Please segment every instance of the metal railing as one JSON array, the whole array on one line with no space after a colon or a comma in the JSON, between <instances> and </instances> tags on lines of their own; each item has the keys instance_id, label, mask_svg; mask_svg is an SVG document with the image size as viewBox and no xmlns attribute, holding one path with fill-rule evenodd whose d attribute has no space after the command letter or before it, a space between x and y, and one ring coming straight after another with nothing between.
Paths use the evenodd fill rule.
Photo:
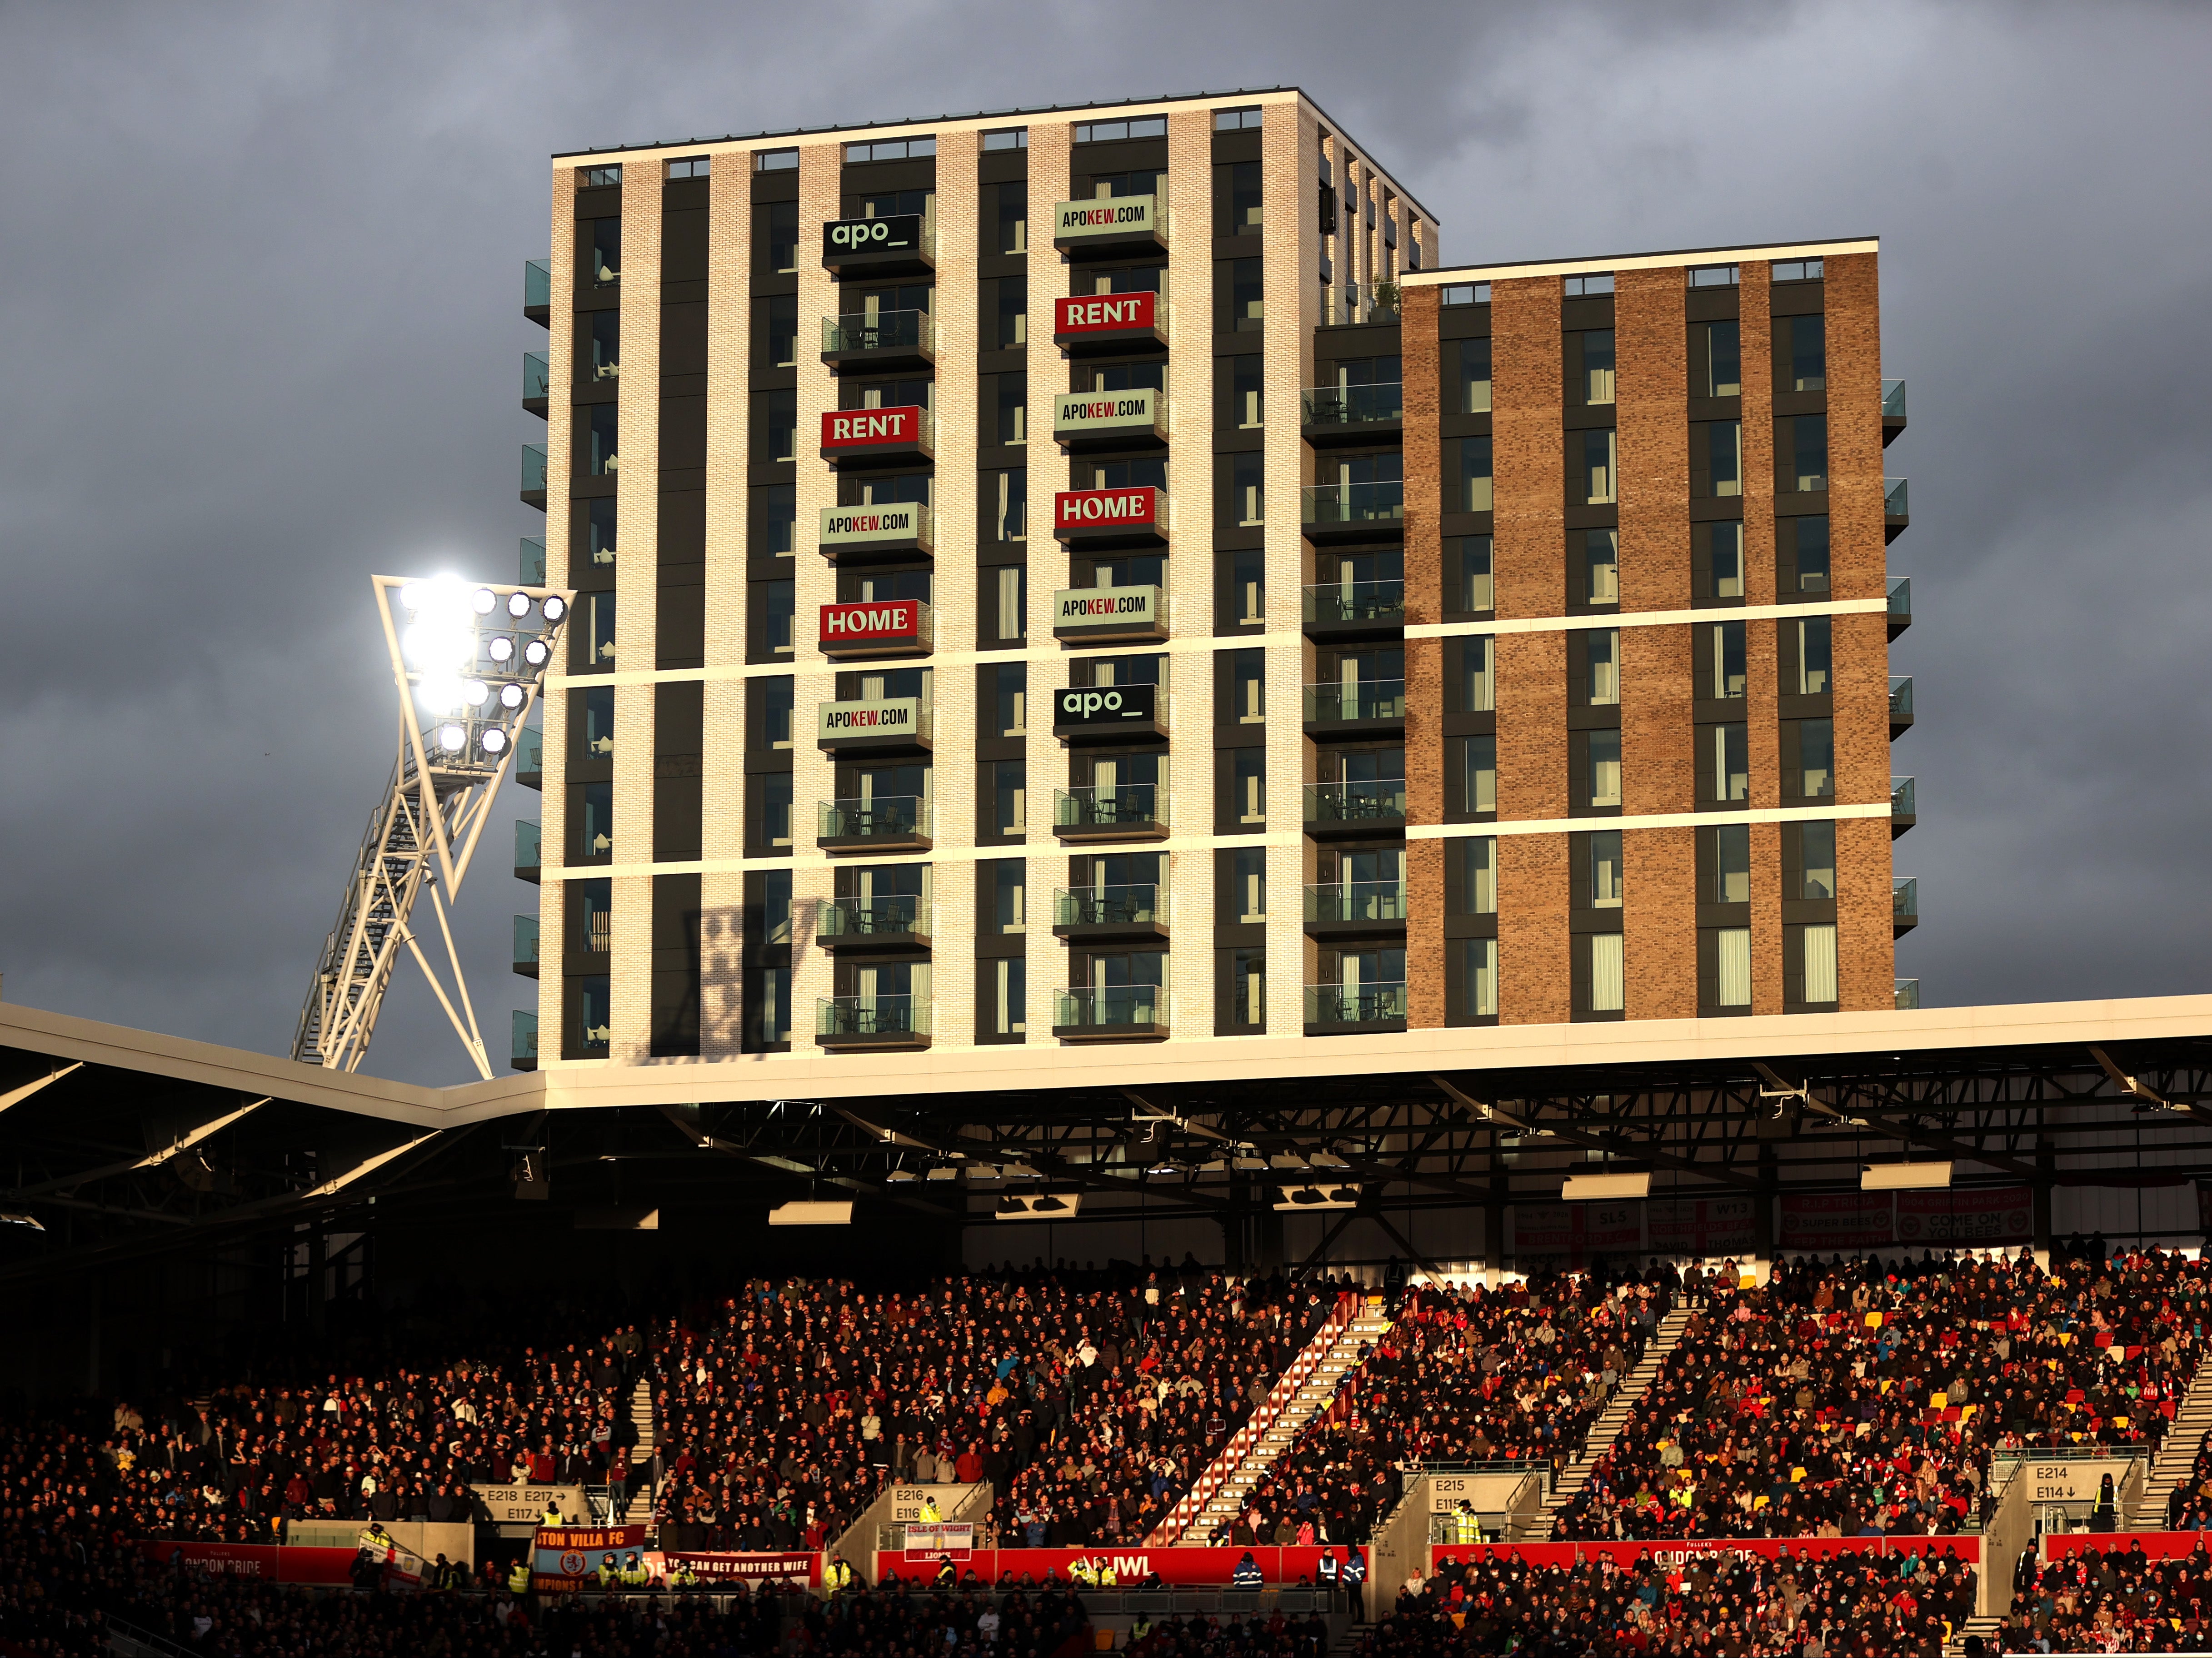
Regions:
<instances>
[{"instance_id":1,"label":"metal railing","mask_svg":"<svg viewBox=\"0 0 2212 1658\"><path fill-rule=\"evenodd\" d=\"M818 837L822 839L868 839L889 841L931 836L933 822L933 807L921 797L887 796L864 799L842 799L818 803Z\"/></svg>"},{"instance_id":2,"label":"metal railing","mask_svg":"<svg viewBox=\"0 0 2212 1658\"><path fill-rule=\"evenodd\" d=\"M1881 381L1881 412L1885 418L1906 418L1906 381L1902 379L1884 378Z\"/></svg>"},{"instance_id":3,"label":"metal railing","mask_svg":"<svg viewBox=\"0 0 2212 1658\"><path fill-rule=\"evenodd\" d=\"M1900 978L1893 981L1894 989L1894 1007L1899 1010L1916 1010L1921 1007L1920 982L1917 978Z\"/></svg>"},{"instance_id":4,"label":"metal railing","mask_svg":"<svg viewBox=\"0 0 2212 1658\"><path fill-rule=\"evenodd\" d=\"M526 353L524 357L522 397L525 401L546 401L550 397L550 373L547 356L540 353Z\"/></svg>"},{"instance_id":5,"label":"metal railing","mask_svg":"<svg viewBox=\"0 0 2212 1658\"><path fill-rule=\"evenodd\" d=\"M1909 624L1912 617L1911 586L1910 578L1890 578L1887 586L1887 616L1891 622Z\"/></svg>"},{"instance_id":6,"label":"metal railing","mask_svg":"<svg viewBox=\"0 0 2212 1658\"><path fill-rule=\"evenodd\" d=\"M1310 427L1346 426L1402 421L1404 406L1402 383L1388 383L1310 388L1302 392L1304 424Z\"/></svg>"},{"instance_id":7,"label":"metal railing","mask_svg":"<svg viewBox=\"0 0 2212 1658\"><path fill-rule=\"evenodd\" d=\"M1090 1029L1159 1025L1168 1023L1168 995L1162 986L1139 985L1096 987L1071 987L1055 991L1054 1023L1056 1028Z\"/></svg>"},{"instance_id":8,"label":"metal railing","mask_svg":"<svg viewBox=\"0 0 2212 1658\"><path fill-rule=\"evenodd\" d=\"M547 568L544 544L543 537L520 537L520 541L519 559L519 580L523 586L545 586Z\"/></svg>"},{"instance_id":9,"label":"metal railing","mask_svg":"<svg viewBox=\"0 0 2212 1658\"><path fill-rule=\"evenodd\" d=\"M528 260L525 264L525 311L534 309L550 309L551 301L551 270L550 258Z\"/></svg>"},{"instance_id":10,"label":"metal railing","mask_svg":"<svg viewBox=\"0 0 2212 1658\"><path fill-rule=\"evenodd\" d=\"M520 489L526 495L533 493L543 495L546 489L546 452L542 446L525 446L522 450Z\"/></svg>"},{"instance_id":11,"label":"metal railing","mask_svg":"<svg viewBox=\"0 0 2212 1658\"><path fill-rule=\"evenodd\" d=\"M1401 680L1376 680L1348 683L1338 681L1304 686L1304 721L1312 723L1403 719L1406 715L1404 681Z\"/></svg>"},{"instance_id":12,"label":"metal railing","mask_svg":"<svg viewBox=\"0 0 2212 1658\"><path fill-rule=\"evenodd\" d=\"M1167 920L1170 896L1155 884L1122 884L1086 888L1055 890L1054 896L1054 925L1057 926L1147 926L1164 925Z\"/></svg>"},{"instance_id":13,"label":"metal railing","mask_svg":"<svg viewBox=\"0 0 2212 1658\"><path fill-rule=\"evenodd\" d=\"M517 774L538 774L543 773L543 733L541 726L526 726L518 732L514 750L514 766Z\"/></svg>"},{"instance_id":14,"label":"metal railing","mask_svg":"<svg viewBox=\"0 0 2212 1658\"><path fill-rule=\"evenodd\" d=\"M540 822L519 818L515 824L514 870L518 878L536 880L542 869L542 829Z\"/></svg>"},{"instance_id":15,"label":"metal railing","mask_svg":"<svg viewBox=\"0 0 2212 1658\"><path fill-rule=\"evenodd\" d=\"M516 914L513 919L512 966L517 973L526 972L534 975L539 964L540 927L539 918L535 915Z\"/></svg>"},{"instance_id":16,"label":"metal railing","mask_svg":"<svg viewBox=\"0 0 2212 1658\"><path fill-rule=\"evenodd\" d=\"M1892 778L1890 783L1890 804L1893 817L1917 817L1915 778L1911 776Z\"/></svg>"},{"instance_id":17,"label":"metal railing","mask_svg":"<svg viewBox=\"0 0 2212 1658\"><path fill-rule=\"evenodd\" d=\"M1304 821L1309 823L1352 823L1405 818L1407 801L1406 785L1402 780L1379 780L1304 786Z\"/></svg>"},{"instance_id":18,"label":"metal railing","mask_svg":"<svg viewBox=\"0 0 2212 1658\"><path fill-rule=\"evenodd\" d=\"M1909 518L1908 480L1904 477L1884 477L1885 518L1902 519Z\"/></svg>"},{"instance_id":19,"label":"metal railing","mask_svg":"<svg viewBox=\"0 0 2212 1658\"><path fill-rule=\"evenodd\" d=\"M1407 1018L1407 985L1401 981L1358 986L1324 985L1305 987L1305 1022L1309 1024L1346 1024L1378 1023Z\"/></svg>"},{"instance_id":20,"label":"metal railing","mask_svg":"<svg viewBox=\"0 0 2212 1658\"><path fill-rule=\"evenodd\" d=\"M1301 489L1303 524L1316 527L1402 523L1404 488L1402 480L1309 486Z\"/></svg>"},{"instance_id":21,"label":"metal railing","mask_svg":"<svg viewBox=\"0 0 2212 1658\"><path fill-rule=\"evenodd\" d=\"M1917 920L1917 878L1893 878L1893 905L1894 916L1899 919Z\"/></svg>"},{"instance_id":22,"label":"metal railing","mask_svg":"<svg viewBox=\"0 0 2212 1658\"><path fill-rule=\"evenodd\" d=\"M930 1029L930 1005L927 999L911 995L876 995L817 999L817 1036L882 1037L927 1035Z\"/></svg>"},{"instance_id":23,"label":"metal railing","mask_svg":"<svg viewBox=\"0 0 2212 1658\"><path fill-rule=\"evenodd\" d=\"M1910 724L1913 718L1913 682L1911 677L1891 677L1889 683L1889 699L1890 718L1893 724Z\"/></svg>"},{"instance_id":24,"label":"metal railing","mask_svg":"<svg viewBox=\"0 0 2212 1658\"><path fill-rule=\"evenodd\" d=\"M1308 586L1302 589L1302 619L1308 623L1402 623L1405 612L1404 581L1401 578Z\"/></svg>"},{"instance_id":25,"label":"metal railing","mask_svg":"<svg viewBox=\"0 0 2212 1658\"><path fill-rule=\"evenodd\" d=\"M1054 792L1054 823L1056 828L1109 828L1119 826L1146 826L1166 822L1162 815L1164 806L1158 785L1145 784L1081 788Z\"/></svg>"},{"instance_id":26,"label":"metal railing","mask_svg":"<svg viewBox=\"0 0 2212 1658\"><path fill-rule=\"evenodd\" d=\"M919 896L891 895L864 902L836 901L822 908L817 935L822 939L927 935L930 930L930 908Z\"/></svg>"},{"instance_id":27,"label":"metal railing","mask_svg":"<svg viewBox=\"0 0 2212 1658\"><path fill-rule=\"evenodd\" d=\"M841 314L822 318L822 351L825 354L856 351L915 350L933 354L935 347L934 326L930 313L921 309Z\"/></svg>"},{"instance_id":28,"label":"metal railing","mask_svg":"<svg viewBox=\"0 0 2212 1658\"><path fill-rule=\"evenodd\" d=\"M1328 306L1322 320L1325 326L1352 325L1370 323L1396 323L1400 319L1400 288L1396 283L1345 284L1324 284L1323 295L1334 295L1334 304Z\"/></svg>"},{"instance_id":29,"label":"metal railing","mask_svg":"<svg viewBox=\"0 0 2212 1658\"><path fill-rule=\"evenodd\" d=\"M1304 920L1309 923L1404 922L1407 918L1406 882L1376 880L1305 885L1304 890Z\"/></svg>"}]
</instances>

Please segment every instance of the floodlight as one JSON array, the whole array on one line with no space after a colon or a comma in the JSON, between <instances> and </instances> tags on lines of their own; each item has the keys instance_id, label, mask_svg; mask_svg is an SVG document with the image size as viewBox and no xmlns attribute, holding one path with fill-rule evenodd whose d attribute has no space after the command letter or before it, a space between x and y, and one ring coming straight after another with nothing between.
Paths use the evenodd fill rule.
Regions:
<instances>
[{"instance_id":1,"label":"floodlight","mask_svg":"<svg viewBox=\"0 0 2212 1658\"><path fill-rule=\"evenodd\" d=\"M426 675L418 686L418 695L424 707L434 714L451 713L460 706L464 694L461 682L449 676Z\"/></svg>"},{"instance_id":2,"label":"floodlight","mask_svg":"<svg viewBox=\"0 0 2212 1658\"><path fill-rule=\"evenodd\" d=\"M477 615L489 616L496 609L498 603L497 596L489 588L479 588L471 597L471 607Z\"/></svg>"},{"instance_id":3,"label":"floodlight","mask_svg":"<svg viewBox=\"0 0 2212 1658\"><path fill-rule=\"evenodd\" d=\"M532 601L527 594L520 592L510 593L507 602L507 609L509 615L517 618L526 617L529 613Z\"/></svg>"},{"instance_id":4,"label":"floodlight","mask_svg":"<svg viewBox=\"0 0 2212 1658\"><path fill-rule=\"evenodd\" d=\"M487 754L496 755L503 751L507 745L507 738L503 730L497 726L489 726L483 730L480 738L481 746Z\"/></svg>"},{"instance_id":5,"label":"floodlight","mask_svg":"<svg viewBox=\"0 0 2212 1658\"><path fill-rule=\"evenodd\" d=\"M526 693L520 685L510 682L500 687L499 700L502 708L512 710L520 708L526 701Z\"/></svg>"},{"instance_id":6,"label":"floodlight","mask_svg":"<svg viewBox=\"0 0 2212 1658\"><path fill-rule=\"evenodd\" d=\"M490 687L482 680L472 679L465 683L463 689L464 700L471 707L482 707L491 696Z\"/></svg>"},{"instance_id":7,"label":"floodlight","mask_svg":"<svg viewBox=\"0 0 2212 1658\"><path fill-rule=\"evenodd\" d=\"M550 647L542 639L532 639L525 646L524 655L526 662L532 667L541 667L549 660L550 653Z\"/></svg>"},{"instance_id":8,"label":"floodlight","mask_svg":"<svg viewBox=\"0 0 2212 1658\"><path fill-rule=\"evenodd\" d=\"M566 612L567 607L566 602L557 595L550 595L544 600L543 610L545 619L550 623L557 623Z\"/></svg>"},{"instance_id":9,"label":"floodlight","mask_svg":"<svg viewBox=\"0 0 2212 1658\"><path fill-rule=\"evenodd\" d=\"M495 635L486 642L486 653L493 662L504 664L511 660L514 654L514 646L512 638L505 635Z\"/></svg>"},{"instance_id":10,"label":"floodlight","mask_svg":"<svg viewBox=\"0 0 2212 1658\"><path fill-rule=\"evenodd\" d=\"M438 742L441 749L449 753L458 753L465 747L466 733L465 727L456 724L447 724L438 728Z\"/></svg>"}]
</instances>

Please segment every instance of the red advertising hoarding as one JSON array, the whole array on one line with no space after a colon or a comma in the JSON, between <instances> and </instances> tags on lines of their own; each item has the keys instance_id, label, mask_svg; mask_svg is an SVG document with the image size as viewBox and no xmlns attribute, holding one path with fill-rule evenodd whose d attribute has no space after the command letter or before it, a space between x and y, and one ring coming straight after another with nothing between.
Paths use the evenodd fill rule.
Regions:
<instances>
[{"instance_id":1,"label":"red advertising hoarding","mask_svg":"<svg viewBox=\"0 0 2212 1658\"><path fill-rule=\"evenodd\" d=\"M1150 485L1129 489L1063 491L1054 495L1054 523L1056 533L1160 529L1161 492Z\"/></svg>"},{"instance_id":2,"label":"red advertising hoarding","mask_svg":"<svg viewBox=\"0 0 2212 1658\"><path fill-rule=\"evenodd\" d=\"M1648 1248L1655 1254L1715 1259L1744 1259L1755 1253L1758 1197L1745 1195L1715 1199L1652 1199L1648 1207Z\"/></svg>"},{"instance_id":3,"label":"red advertising hoarding","mask_svg":"<svg viewBox=\"0 0 2212 1658\"><path fill-rule=\"evenodd\" d=\"M1149 1548L1139 1545L1119 1549L981 1549L964 1558L956 1554L954 1563L963 1580L971 1569L982 1582L994 1582L1003 1574L1028 1575L1041 1582L1048 1570L1065 1582L1079 1560L1113 1570L1121 1586L1129 1586L1155 1571L1169 1585L1219 1586L1230 1584L1239 1561L1249 1552L1267 1585L1318 1582L1319 1561L1325 1552L1341 1563L1348 1554L1345 1546ZM876 1557L878 1582L894 1572L909 1582L933 1578L941 1557L936 1551L908 1550L878 1553Z\"/></svg>"},{"instance_id":4,"label":"red advertising hoarding","mask_svg":"<svg viewBox=\"0 0 2212 1658\"><path fill-rule=\"evenodd\" d=\"M2156 1559L2189 1557L2212 1546L2212 1538L2201 1532L2098 1533L2045 1533L2041 1539L2041 1559L2045 1564L2093 1552L2127 1554L2139 1546L2148 1558ZM2199 1570L2212 1570L2211 1564Z\"/></svg>"},{"instance_id":5,"label":"red advertising hoarding","mask_svg":"<svg viewBox=\"0 0 2212 1658\"><path fill-rule=\"evenodd\" d=\"M2008 1187L1904 1191L1896 1193L1895 1235L1899 1244L1971 1248L2032 1242L2033 1217L2032 1188L2021 1186Z\"/></svg>"},{"instance_id":6,"label":"red advertising hoarding","mask_svg":"<svg viewBox=\"0 0 2212 1658\"><path fill-rule=\"evenodd\" d=\"M145 1539L136 1545L149 1561L159 1566L173 1566L277 1582L316 1585L348 1585L356 1551L349 1548L236 1544Z\"/></svg>"},{"instance_id":7,"label":"red advertising hoarding","mask_svg":"<svg viewBox=\"0 0 2212 1658\"><path fill-rule=\"evenodd\" d=\"M1626 1567L1647 1553L1662 1565L1674 1565L1694 1555L1740 1554L1774 1560L1786 1549L1793 1558L1830 1558L1855 1554L1954 1554L1965 1564L1978 1567L1982 1555L1979 1536L1955 1536L1751 1539L1633 1540L1508 1544L1440 1545L1431 1548L1431 1570L1452 1560L1492 1558L1520 1558L1535 1566L1571 1565L1608 1558Z\"/></svg>"},{"instance_id":8,"label":"red advertising hoarding","mask_svg":"<svg viewBox=\"0 0 2212 1658\"><path fill-rule=\"evenodd\" d=\"M1894 1241L1894 1193L1876 1191L1836 1193L1784 1195L1779 1200L1781 1245L1786 1250L1835 1253L1890 1244Z\"/></svg>"},{"instance_id":9,"label":"red advertising hoarding","mask_svg":"<svg viewBox=\"0 0 2212 1658\"><path fill-rule=\"evenodd\" d=\"M825 651L898 646L919 647L923 643L921 602L913 599L825 604L821 607L819 642Z\"/></svg>"},{"instance_id":10,"label":"red advertising hoarding","mask_svg":"<svg viewBox=\"0 0 2212 1658\"><path fill-rule=\"evenodd\" d=\"M1635 1255L1642 1247L1643 1226L1639 1205L1633 1201L1518 1205L1514 1216L1514 1254L1517 1262L1542 1258L1561 1261L1575 1270L1585 1267L1596 1254Z\"/></svg>"},{"instance_id":11,"label":"red advertising hoarding","mask_svg":"<svg viewBox=\"0 0 2212 1658\"><path fill-rule=\"evenodd\" d=\"M923 410L917 405L871 409L827 410L822 414L821 448L830 451L872 447L912 447L920 442L923 428Z\"/></svg>"}]
</instances>

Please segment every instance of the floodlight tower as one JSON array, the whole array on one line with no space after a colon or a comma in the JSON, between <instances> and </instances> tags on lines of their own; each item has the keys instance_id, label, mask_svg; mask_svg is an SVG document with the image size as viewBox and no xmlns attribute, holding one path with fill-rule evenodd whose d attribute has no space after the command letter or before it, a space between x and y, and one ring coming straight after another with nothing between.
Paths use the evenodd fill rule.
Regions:
<instances>
[{"instance_id":1,"label":"floodlight tower","mask_svg":"<svg viewBox=\"0 0 2212 1658\"><path fill-rule=\"evenodd\" d=\"M469 584L452 575L417 580L378 575L372 581L399 701L398 757L383 801L371 818L300 1017L292 1057L330 1069L357 1070L371 1041L380 1005L403 946L419 965L483 1078L493 1076L452 935L446 897L458 892L558 643L572 595L560 589ZM433 967L410 924L412 910L427 888L450 972L451 989Z\"/></svg>"}]
</instances>

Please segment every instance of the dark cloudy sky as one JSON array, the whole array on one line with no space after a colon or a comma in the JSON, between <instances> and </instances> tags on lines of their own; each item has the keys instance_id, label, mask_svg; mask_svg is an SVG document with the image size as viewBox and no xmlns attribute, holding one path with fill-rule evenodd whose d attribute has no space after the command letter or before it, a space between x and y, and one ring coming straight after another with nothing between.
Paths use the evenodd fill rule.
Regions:
<instances>
[{"instance_id":1,"label":"dark cloudy sky","mask_svg":"<svg viewBox=\"0 0 2212 1658\"><path fill-rule=\"evenodd\" d=\"M1451 263L1864 234L1883 238L1887 373L1909 379L1912 423L1889 465L1911 477L1914 527L1890 550L1918 615L1894 659L1917 682L1920 726L1897 745L1895 770L1919 777L1920 825L1899 844L1898 872L1920 877L1923 924L1899 953L1933 1003L2145 994L2208 989L2207 657L2212 138L2212 9L2184 4L1684 3L1065 3L400 5L355 3L0 7L1 483L0 965L9 1000L280 1052L392 752L392 699L365 577L445 568L511 580L518 537L540 525L515 499L518 448L544 429L518 408L520 355L545 337L520 315L520 264L545 250L549 153L596 145L1241 86L1301 83L1442 217ZM491 1041L531 987L505 970L509 915L531 896L494 859L463 893L465 944ZM466 1074L433 1008L403 975L368 1068L428 1081Z\"/></svg>"}]
</instances>

